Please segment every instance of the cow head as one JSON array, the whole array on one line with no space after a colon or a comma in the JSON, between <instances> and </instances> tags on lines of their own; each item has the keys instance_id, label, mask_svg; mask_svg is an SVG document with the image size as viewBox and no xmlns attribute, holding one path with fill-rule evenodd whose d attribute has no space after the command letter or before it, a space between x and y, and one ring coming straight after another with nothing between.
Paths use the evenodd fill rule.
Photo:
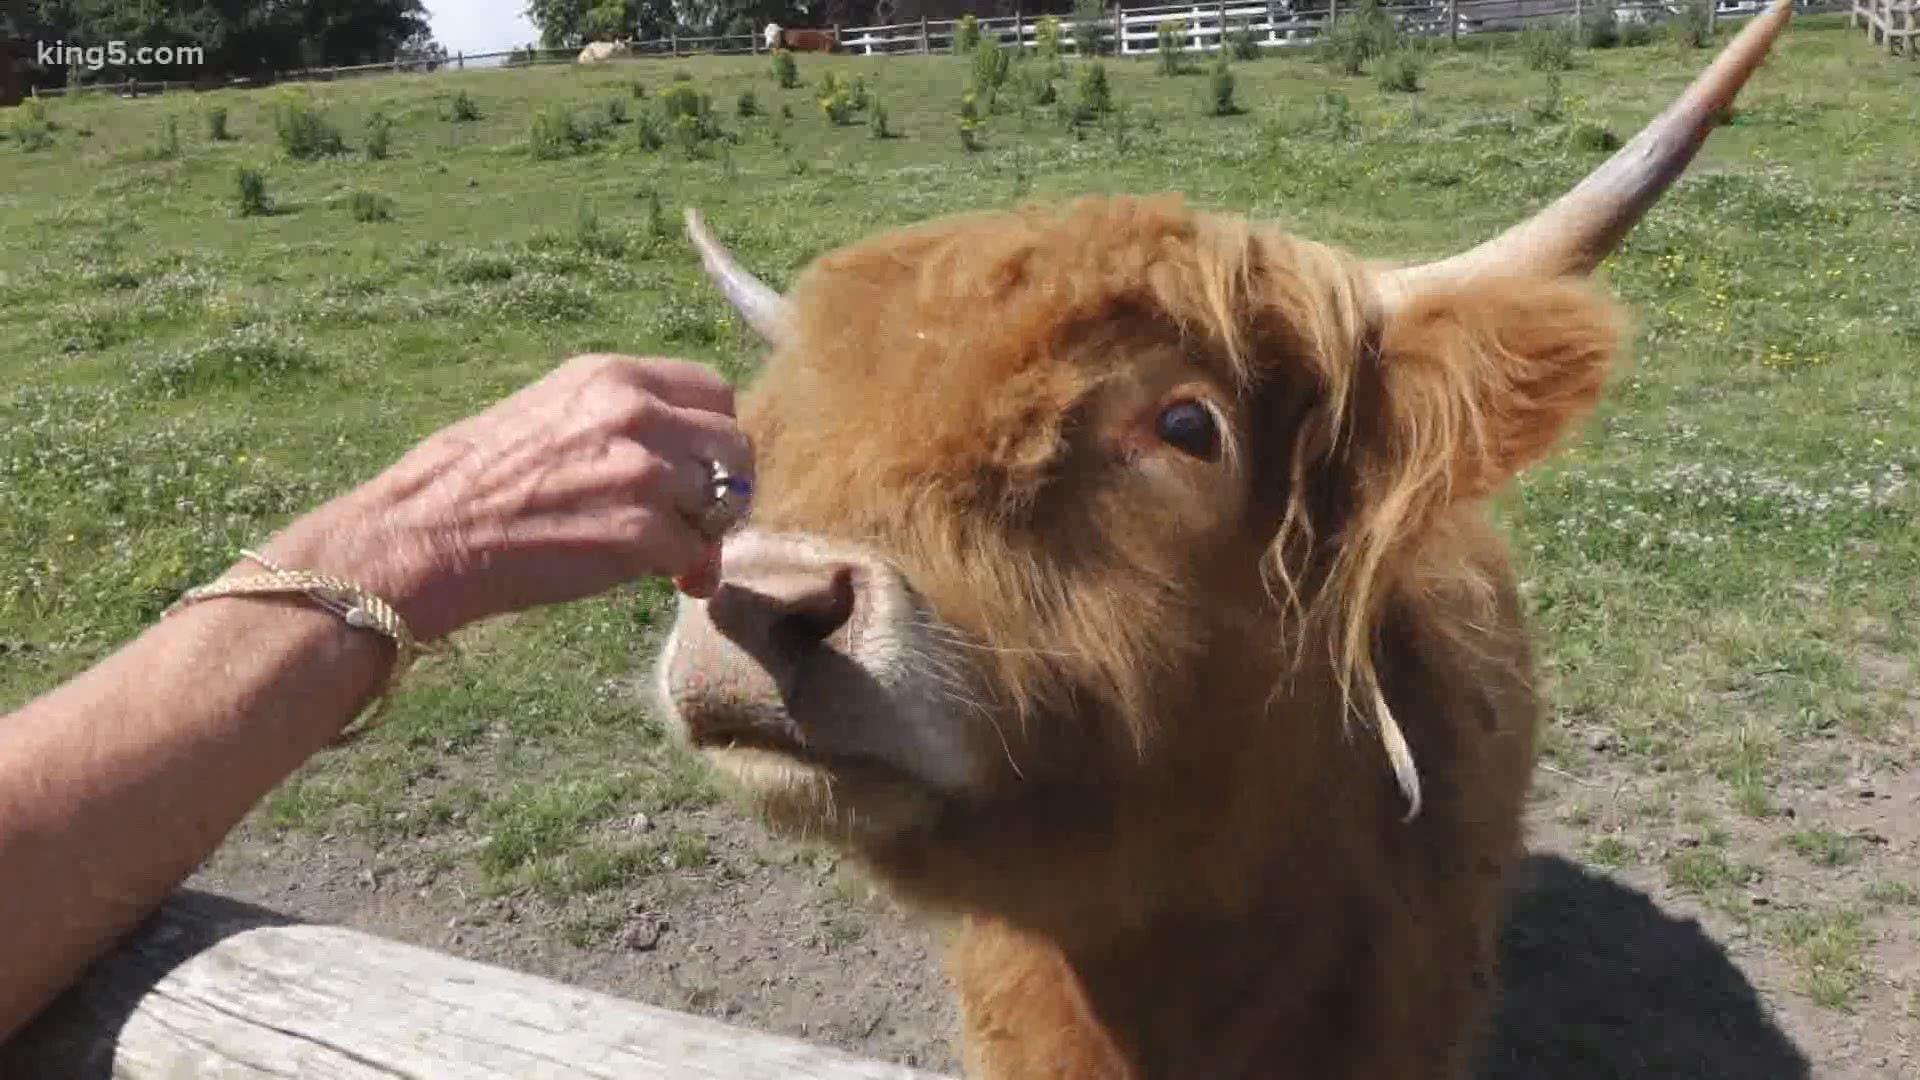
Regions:
<instances>
[{"instance_id":1,"label":"cow head","mask_svg":"<svg viewBox=\"0 0 1920 1080\"><path fill-rule=\"evenodd\" d=\"M1379 804L1385 826L1419 806L1420 774L1380 689L1374 646L1391 606L1446 594L1461 634L1500 622L1505 556L1472 523L1474 505L1544 453L1598 398L1624 322L1584 278L1683 168L1786 21L1789 0L1778 0L1676 103L1609 162L1541 214L1467 253L1423 266L1384 266L1235 218L1195 213L1174 198L1088 199L1055 209L959 216L857 244L820 258L783 297L740 269L692 214L688 225L713 279L774 349L741 411L757 455L752 523L726 539L720 587L708 600L685 600L658 671L674 727L750 792L773 823L847 844L904 890L946 902L984 903L1011 878L1084 878L1083 851L1151 841L1178 856L1317 816L1341 799ZM1381 740L1357 756L1341 722L1366 717ZM1340 754L1366 762L1364 782L1329 775ZM1208 882L1169 873L1168 883L1205 892Z\"/></svg>"}]
</instances>

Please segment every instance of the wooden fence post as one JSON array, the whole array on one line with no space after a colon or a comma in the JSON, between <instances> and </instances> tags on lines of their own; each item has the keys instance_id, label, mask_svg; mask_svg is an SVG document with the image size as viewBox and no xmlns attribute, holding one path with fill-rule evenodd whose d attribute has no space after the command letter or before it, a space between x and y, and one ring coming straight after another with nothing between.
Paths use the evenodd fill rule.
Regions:
<instances>
[{"instance_id":1,"label":"wooden fence post","mask_svg":"<svg viewBox=\"0 0 1920 1080\"><path fill-rule=\"evenodd\" d=\"M1024 34L1022 14L1017 6L1014 13L1014 46L1016 53L1024 51Z\"/></svg>"},{"instance_id":2,"label":"wooden fence post","mask_svg":"<svg viewBox=\"0 0 1920 1080\"><path fill-rule=\"evenodd\" d=\"M1217 12L1218 22L1218 32L1217 45L1220 55L1224 57L1227 53L1227 23L1226 0L1218 0Z\"/></svg>"},{"instance_id":3,"label":"wooden fence post","mask_svg":"<svg viewBox=\"0 0 1920 1080\"><path fill-rule=\"evenodd\" d=\"M679 56L677 44L677 32L669 32L669 38L671 55L675 57Z\"/></svg>"},{"instance_id":4,"label":"wooden fence post","mask_svg":"<svg viewBox=\"0 0 1920 1080\"><path fill-rule=\"evenodd\" d=\"M1120 4L1116 2L1114 12L1115 35L1114 40L1114 52L1116 56L1125 56L1126 50L1124 12Z\"/></svg>"},{"instance_id":5,"label":"wooden fence post","mask_svg":"<svg viewBox=\"0 0 1920 1080\"><path fill-rule=\"evenodd\" d=\"M1710 40L1716 31L1718 0L1705 0L1707 7L1707 30Z\"/></svg>"},{"instance_id":6,"label":"wooden fence post","mask_svg":"<svg viewBox=\"0 0 1920 1080\"><path fill-rule=\"evenodd\" d=\"M1574 0L1574 9L1573 16L1577 35L1579 26L1583 19L1583 11L1582 0Z\"/></svg>"},{"instance_id":7,"label":"wooden fence post","mask_svg":"<svg viewBox=\"0 0 1920 1080\"><path fill-rule=\"evenodd\" d=\"M1329 14L1326 26L1329 31L1337 25L1339 13L1338 4L1339 0L1329 0Z\"/></svg>"},{"instance_id":8,"label":"wooden fence post","mask_svg":"<svg viewBox=\"0 0 1920 1080\"><path fill-rule=\"evenodd\" d=\"M1276 43L1280 42L1278 14L1276 6L1277 0L1267 0L1266 8L1267 26L1267 39L1269 43Z\"/></svg>"},{"instance_id":9,"label":"wooden fence post","mask_svg":"<svg viewBox=\"0 0 1920 1080\"><path fill-rule=\"evenodd\" d=\"M456 70L464 70L464 51L461 51L456 54Z\"/></svg>"},{"instance_id":10,"label":"wooden fence post","mask_svg":"<svg viewBox=\"0 0 1920 1080\"><path fill-rule=\"evenodd\" d=\"M930 55L930 38L927 18L923 14L920 19L920 51L922 55Z\"/></svg>"}]
</instances>

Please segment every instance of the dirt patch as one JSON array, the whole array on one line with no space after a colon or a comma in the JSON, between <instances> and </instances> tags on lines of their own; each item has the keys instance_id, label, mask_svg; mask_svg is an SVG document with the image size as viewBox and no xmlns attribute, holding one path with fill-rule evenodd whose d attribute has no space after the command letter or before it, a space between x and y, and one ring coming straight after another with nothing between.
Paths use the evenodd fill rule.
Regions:
<instances>
[{"instance_id":1,"label":"dirt patch","mask_svg":"<svg viewBox=\"0 0 1920 1080\"><path fill-rule=\"evenodd\" d=\"M334 923L627 998L822 1043L871 1057L952 1073L958 1070L951 1043L957 1019L939 961L935 929L915 924L878 901L867 903L831 869L778 848L752 825L721 810L704 810L661 824L707 836L711 861L699 870L663 870L612 897L612 924L589 928L596 940L585 947L569 942L569 925L609 915L578 899L556 904L529 893L482 898L469 875L435 870L430 852L407 844L376 848L355 839L271 835L258 827L244 826L187 885L259 904L306 920Z\"/></svg>"}]
</instances>

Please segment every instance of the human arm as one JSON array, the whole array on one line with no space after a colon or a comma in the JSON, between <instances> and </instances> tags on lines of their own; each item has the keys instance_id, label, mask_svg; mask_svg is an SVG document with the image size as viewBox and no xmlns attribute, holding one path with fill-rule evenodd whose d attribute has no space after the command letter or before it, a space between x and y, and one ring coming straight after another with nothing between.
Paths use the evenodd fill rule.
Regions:
<instances>
[{"instance_id":1,"label":"human arm","mask_svg":"<svg viewBox=\"0 0 1920 1080\"><path fill-rule=\"evenodd\" d=\"M262 796L335 736L382 688L395 657L393 644L301 598L216 598L181 607L95 667L0 719L0 1007L0 1040L6 1039L185 878ZM723 382L695 365L583 356L485 412L438 432L373 480L297 520L260 549L274 563L345 578L390 601L423 643L490 615L589 596L635 576L681 574L683 587L698 594L710 588L715 545L687 522L705 503L705 460L747 474L751 454L732 422L732 395ZM227 576L257 575L261 568L242 561Z\"/></svg>"}]
</instances>

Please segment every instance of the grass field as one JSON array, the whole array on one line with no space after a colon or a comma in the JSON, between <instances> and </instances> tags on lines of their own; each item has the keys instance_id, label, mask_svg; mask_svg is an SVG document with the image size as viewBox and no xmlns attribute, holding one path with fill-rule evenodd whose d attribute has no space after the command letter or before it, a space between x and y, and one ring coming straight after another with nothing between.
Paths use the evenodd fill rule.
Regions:
<instances>
[{"instance_id":1,"label":"grass field","mask_svg":"<svg viewBox=\"0 0 1920 1080\"><path fill-rule=\"evenodd\" d=\"M801 88L780 89L763 57L393 77L284 90L61 102L0 117L0 631L0 704L12 706L99 657L295 512L374 473L415 440L588 349L687 356L747 379L755 353L680 237L681 208L696 204L748 265L777 285L830 246L941 213L1077 194L1170 189L1377 257L1437 256L1484 238L1566 188L1668 101L1711 55L1669 44L1576 54L1573 69L1549 77L1510 43L1433 50L1416 94L1393 93L1300 54L1235 65L1237 114L1213 117L1208 75L1160 76L1150 61L1107 63L1118 113L1073 127L1077 63L1054 83L1061 105L1037 105L1039 60L1021 60L970 151L957 122L970 66L954 57L800 59ZM1503 503L1523 565L1552 704L1535 826L1546 843L1707 921L1831 1075L1892 1075L1870 1065L1917 1031L1920 786L1912 772L1920 710L1920 298L1920 67L1877 54L1833 17L1794 26L1690 172L1604 270L1641 321L1638 346L1595 422ZM320 759L266 802L245 835L299 847L325 836L551 915L548 931L587 951L609 945L641 886L705 895L740 887L736 848L775 862L816 856L730 843L737 826L705 778L672 750L631 693L670 612L670 593L652 585L480 627L416 676L367 744ZM276 141L274 109L305 100L344 136L345 152L296 161ZM815 100L826 72L863 79L895 137L875 138L868 108L835 125ZM659 115L677 85L710 95L719 137L687 150ZM238 170L262 174L267 213L241 214ZM856 941L867 914L850 904L823 948ZM391 124L384 160L367 148L374 113ZM212 139L205 111L226 108L230 138ZM452 119L461 93L479 117Z\"/></svg>"}]
</instances>

